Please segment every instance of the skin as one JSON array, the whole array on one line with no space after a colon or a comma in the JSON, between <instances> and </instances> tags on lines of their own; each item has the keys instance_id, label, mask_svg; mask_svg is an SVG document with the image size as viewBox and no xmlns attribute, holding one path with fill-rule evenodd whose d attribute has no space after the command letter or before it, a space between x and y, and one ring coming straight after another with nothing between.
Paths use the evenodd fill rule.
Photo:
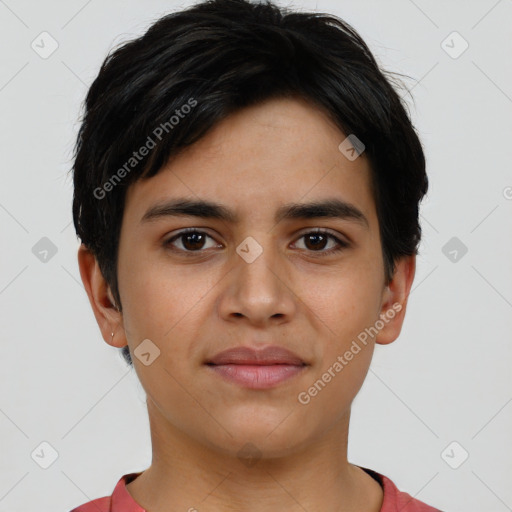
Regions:
<instances>
[{"instance_id":1,"label":"skin","mask_svg":"<svg viewBox=\"0 0 512 512\"><path fill-rule=\"evenodd\" d=\"M370 191L370 167L364 153L351 162L337 148L346 137L320 109L300 99L273 99L233 114L163 168L155 177L135 183L128 189L120 238L118 269L122 314L112 306L112 294L93 255L82 245L78 253L80 273L104 340L116 348L129 345L136 372L146 393L154 457L151 466L126 487L139 505L153 512L179 510L264 512L279 510L300 511L379 512L384 497L380 485L356 465L347 462L347 443L351 404L366 377L375 344L390 344L400 333L415 272L415 256L401 258L390 286L384 286L384 268L376 210ZM249 390L220 378L204 365L206 359L225 349L240 345L254 346L279 345L290 349L310 364L305 371L269 390ZM139 223L146 210L158 200L182 197L219 201L241 216L238 223L192 217L167 217L148 223ZM370 228L350 220L322 218L274 222L275 209L286 203L327 199L334 197L350 202L365 214ZM297 395L311 387L363 331L389 311L396 302L403 307L306 406L298 402ZM143 339L151 339L161 354L147 367L132 353ZM250 235L264 250L256 260L248 264L235 250ZM316 228L326 229L350 246L327 256L337 243L329 238L319 241L303 236ZM199 242L185 238L176 238L172 247L163 244L179 231L192 226L212 237ZM249 442L258 448L259 460L250 467L236 454ZM198 248L190 258L182 253Z\"/></svg>"}]
</instances>

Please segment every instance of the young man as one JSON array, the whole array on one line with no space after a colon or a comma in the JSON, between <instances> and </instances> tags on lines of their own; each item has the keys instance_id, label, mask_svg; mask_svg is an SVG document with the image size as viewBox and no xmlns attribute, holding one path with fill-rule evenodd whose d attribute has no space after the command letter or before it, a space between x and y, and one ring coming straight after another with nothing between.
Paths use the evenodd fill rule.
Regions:
<instances>
[{"instance_id":1,"label":"young man","mask_svg":"<svg viewBox=\"0 0 512 512\"><path fill-rule=\"evenodd\" d=\"M417 208L428 187L422 146L399 97L356 32L343 21L328 15L289 12L270 3L260 4L242 0L213 0L161 18L142 37L124 45L106 59L88 94L75 154L73 216L82 243L78 255L81 276L105 342L121 349L146 390L153 451L152 465L143 472L123 475L111 495L76 507L73 512L246 511L428 512L437 510L398 490L390 478L347 461L347 444L351 404L367 374L375 343L390 344L400 333L415 272L415 258L421 235Z\"/></svg>"}]
</instances>

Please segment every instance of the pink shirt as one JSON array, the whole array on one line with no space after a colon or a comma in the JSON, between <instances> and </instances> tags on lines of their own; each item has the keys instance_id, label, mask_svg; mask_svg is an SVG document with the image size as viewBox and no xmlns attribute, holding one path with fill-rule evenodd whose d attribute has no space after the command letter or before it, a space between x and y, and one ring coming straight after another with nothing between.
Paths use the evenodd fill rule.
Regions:
<instances>
[{"instance_id":1,"label":"pink shirt","mask_svg":"<svg viewBox=\"0 0 512 512\"><path fill-rule=\"evenodd\" d=\"M83 504L69 512L146 512L132 497L127 490L126 485L142 473L138 473L131 473L123 475L117 483L111 496L102 497ZM408 494L404 492L400 492L390 479L380 474L366 468L362 468L380 483L383 488L384 497L382 506L380 512L441 512L441 511L413 498Z\"/></svg>"}]
</instances>

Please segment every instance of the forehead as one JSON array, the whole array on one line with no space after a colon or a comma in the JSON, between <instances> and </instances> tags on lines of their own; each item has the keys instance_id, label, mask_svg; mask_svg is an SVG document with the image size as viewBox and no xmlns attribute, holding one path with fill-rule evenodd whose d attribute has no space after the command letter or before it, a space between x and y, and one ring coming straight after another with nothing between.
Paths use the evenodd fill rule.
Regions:
<instances>
[{"instance_id":1,"label":"forehead","mask_svg":"<svg viewBox=\"0 0 512 512\"><path fill-rule=\"evenodd\" d=\"M285 204L321 201L327 199L339 199L355 206L364 213L370 224L376 222L375 208L370 186L370 166L364 153L351 162L339 149L339 145L346 137L321 109L301 99L273 99L239 111L220 122L201 139L170 160L154 177L134 183L128 190L125 203L125 216L128 222L139 223L150 207L172 198L204 199L227 205L241 221L266 217L274 219L277 211Z\"/></svg>"}]
</instances>

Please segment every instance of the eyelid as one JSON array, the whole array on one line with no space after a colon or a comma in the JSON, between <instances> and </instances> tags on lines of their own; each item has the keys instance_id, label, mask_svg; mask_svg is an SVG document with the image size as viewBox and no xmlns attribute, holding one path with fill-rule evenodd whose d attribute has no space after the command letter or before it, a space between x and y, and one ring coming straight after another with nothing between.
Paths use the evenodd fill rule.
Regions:
<instances>
[{"instance_id":1,"label":"eyelid","mask_svg":"<svg viewBox=\"0 0 512 512\"><path fill-rule=\"evenodd\" d=\"M317 233L329 235L339 239L340 241L348 244L352 242L348 236L344 234L334 230L328 228L316 227L310 227L303 230L298 231L294 236L299 237L312 233Z\"/></svg>"},{"instance_id":2,"label":"eyelid","mask_svg":"<svg viewBox=\"0 0 512 512\"><path fill-rule=\"evenodd\" d=\"M352 243L352 240L346 235L330 229L329 228L315 227L307 227L293 233L293 236L298 237L303 236L310 233L319 233L328 234L340 239L340 241L347 243ZM215 239L215 236L209 233L208 228L205 228L197 226L183 228L172 234L168 234L167 242L168 241L181 235L191 232L200 232L205 234Z\"/></svg>"}]
</instances>

